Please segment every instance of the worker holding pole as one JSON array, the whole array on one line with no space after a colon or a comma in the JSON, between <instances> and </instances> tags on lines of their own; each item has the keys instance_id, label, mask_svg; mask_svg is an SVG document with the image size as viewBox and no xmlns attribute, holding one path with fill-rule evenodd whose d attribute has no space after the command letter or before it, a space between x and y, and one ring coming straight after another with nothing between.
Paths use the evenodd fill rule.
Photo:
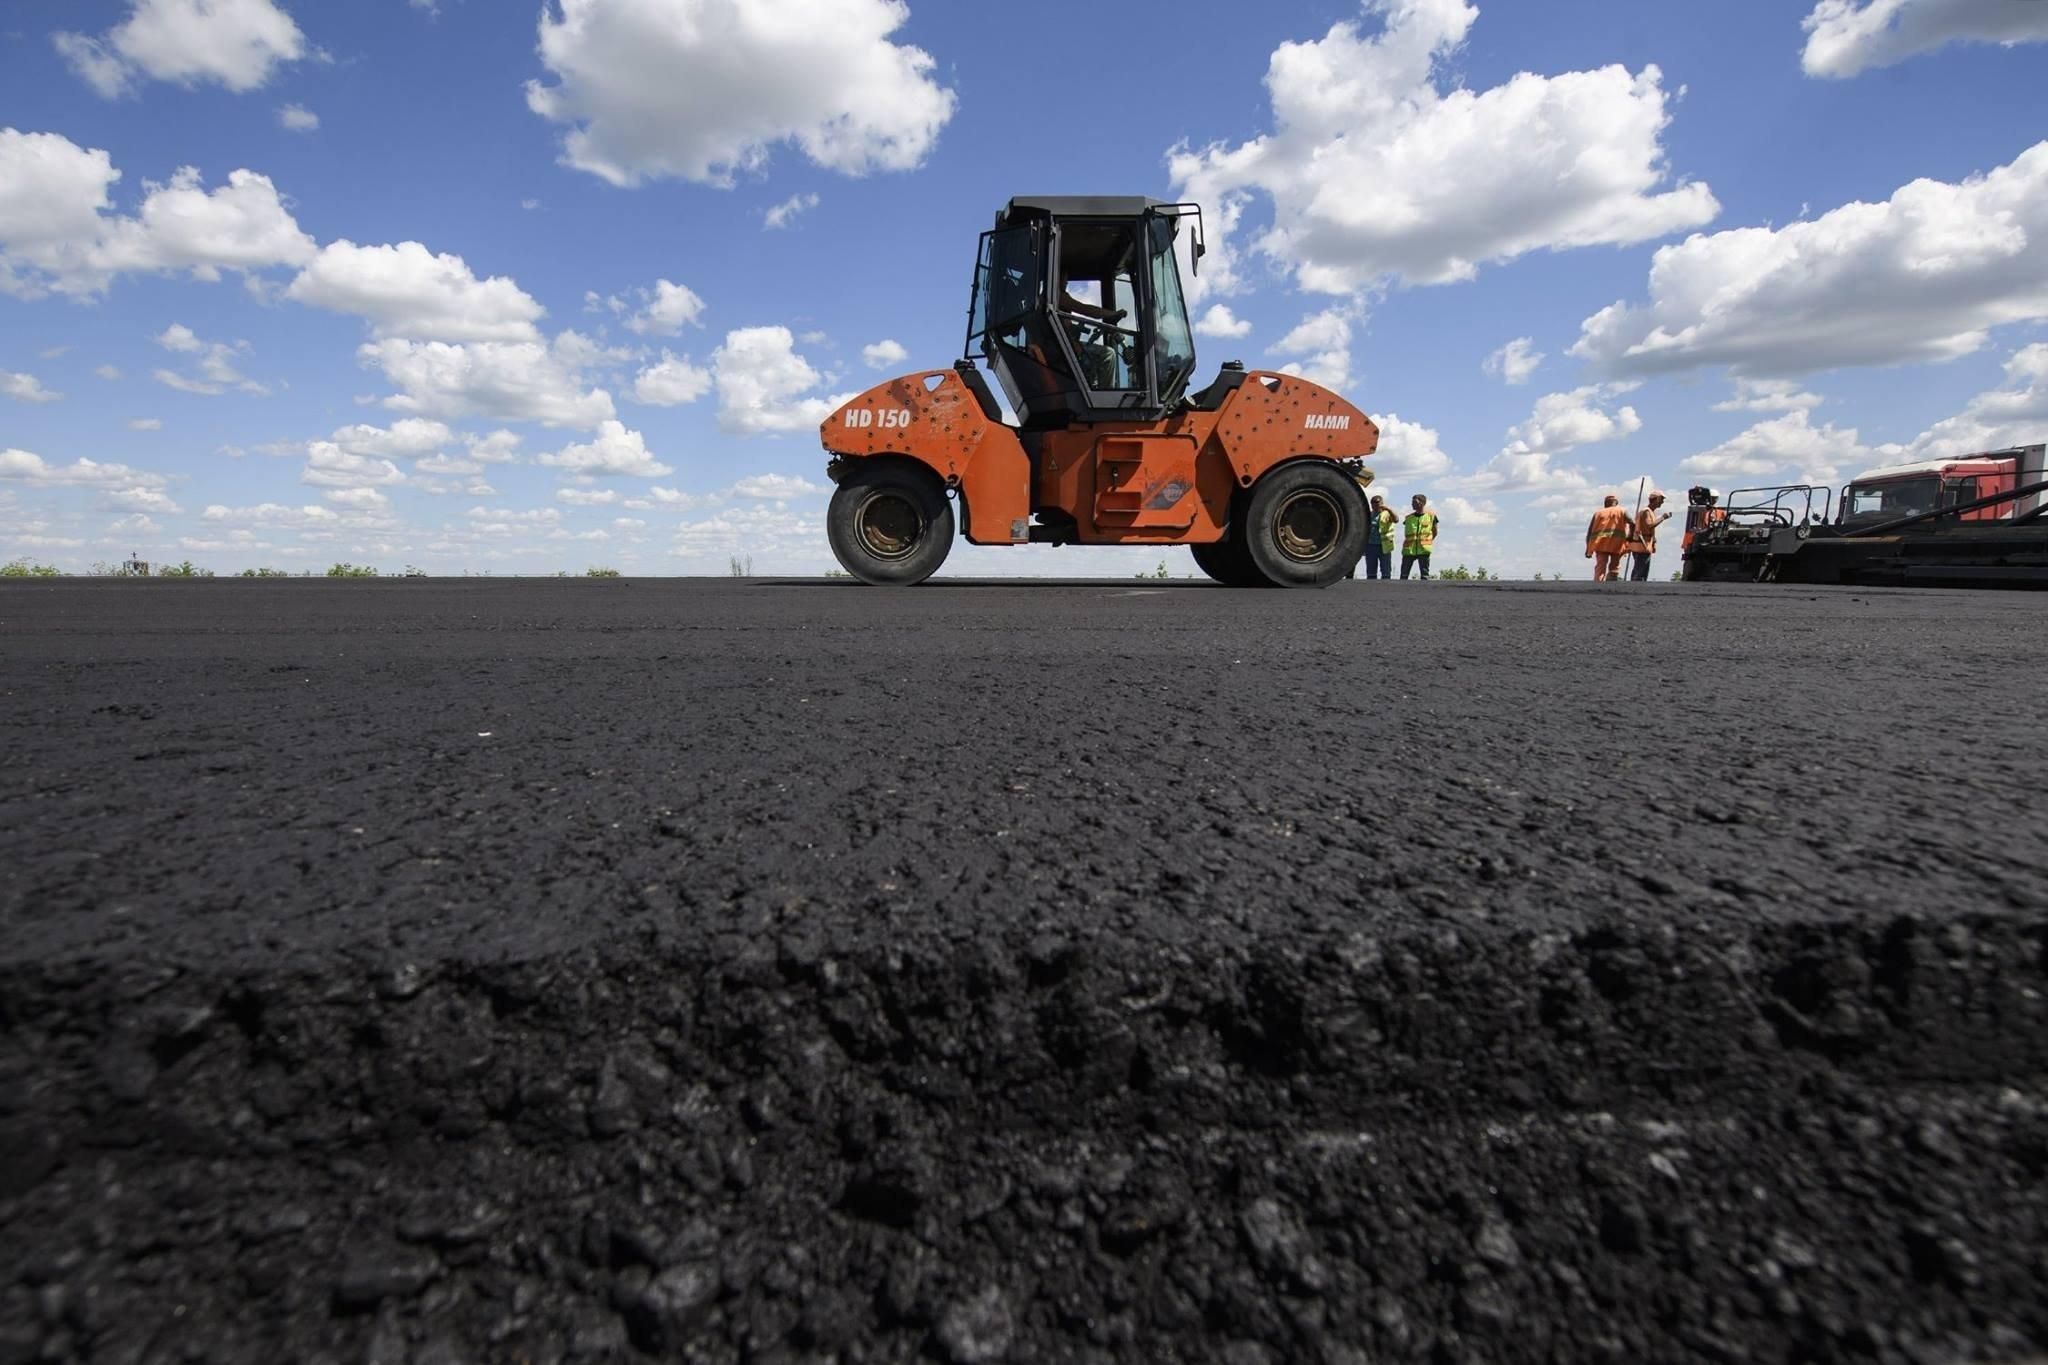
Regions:
<instances>
[{"instance_id":1,"label":"worker holding pole","mask_svg":"<svg viewBox=\"0 0 2048 1365\"><path fill-rule=\"evenodd\" d=\"M1594 582L1613 581L1619 579L1619 565L1630 535L1631 515L1619 506L1618 496L1609 493L1604 499L1603 506L1593 515L1587 530L1586 557L1594 561Z\"/></svg>"},{"instance_id":2,"label":"worker holding pole","mask_svg":"<svg viewBox=\"0 0 2048 1365\"><path fill-rule=\"evenodd\" d=\"M1643 582L1648 580L1651 560L1656 548L1656 529L1674 514L1663 510L1665 495L1660 491L1649 494L1648 506L1640 510L1635 519L1632 547L1633 559L1631 581Z\"/></svg>"},{"instance_id":3,"label":"worker holding pole","mask_svg":"<svg viewBox=\"0 0 2048 1365\"><path fill-rule=\"evenodd\" d=\"M1628 532L1621 559L1617 563L1612 578L1619 579L1624 577L1624 570L1644 547L1639 537L1637 529L1643 504L1643 496L1647 481L1646 476L1639 481L1637 497L1628 522Z\"/></svg>"}]
</instances>

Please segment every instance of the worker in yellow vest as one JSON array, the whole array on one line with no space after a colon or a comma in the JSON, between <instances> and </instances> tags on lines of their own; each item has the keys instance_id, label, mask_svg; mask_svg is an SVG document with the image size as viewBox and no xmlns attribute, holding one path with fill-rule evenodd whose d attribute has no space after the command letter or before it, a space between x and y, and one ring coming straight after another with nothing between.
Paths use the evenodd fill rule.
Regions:
<instances>
[{"instance_id":1,"label":"worker in yellow vest","mask_svg":"<svg viewBox=\"0 0 2048 1365\"><path fill-rule=\"evenodd\" d=\"M1594 581L1618 581L1620 565L1631 535L1632 519L1628 511L1620 507L1617 495L1609 494L1589 523L1586 544L1586 557L1594 561Z\"/></svg>"},{"instance_id":2,"label":"worker in yellow vest","mask_svg":"<svg viewBox=\"0 0 2048 1365\"><path fill-rule=\"evenodd\" d=\"M1429 567L1433 543L1440 528L1440 518L1432 511L1428 511L1428 501L1425 495L1415 494L1411 501L1412 512L1403 519L1403 532L1401 577L1405 582L1410 576L1411 570L1419 565L1419 577L1425 581L1430 578Z\"/></svg>"},{"instance_id":3,"label":"worker in yellow vest","mask_svg":"<svg viewBox=\"0 0 2048 1365\"><path fill-rule=\"evenodd\" d=\"M1400 520L1392 510L1386 507L1381 496L1373 495L1370 500L1367 534L1363 556L1367 580L1391 578L1396 526ZM1356 577L1356 564L1345 576Z\"/></svg>"}]
</instances>

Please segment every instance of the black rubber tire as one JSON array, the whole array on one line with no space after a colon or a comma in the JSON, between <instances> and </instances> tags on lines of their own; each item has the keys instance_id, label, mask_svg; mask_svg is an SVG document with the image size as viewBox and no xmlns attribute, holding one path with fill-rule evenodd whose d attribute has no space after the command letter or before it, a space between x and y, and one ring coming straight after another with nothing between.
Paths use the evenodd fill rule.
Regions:
<instances>
[{"instance_id":1,"label":"black rubber tire","mask_svg":"<svg viewBox=\"0 0 2048 1365\"><path fill-rule=\"evenodd\" d=\"M1243 519L1245 546L1250 563L1267 582L1280 587L1324 587L1341 580L1362 556L1368 531L1368 510L1358 482L1340 469L1323 461L1305 460L1283 466L1265 475L1251 489Z\"/></svg>"},{"instance_id":2,"label":"black rubber tire","mask_svg":"<svg viewBox=\"0 0 2048 1365\"><path fill-rule=\"evenodd\" d=\"M1190 549L1196 564L1205 574L1220 585L1236 588L1267 586L1266 581L1253 566L1234 523L1220 541L1190 545Z\"/></svg>"},{"instance_id":3,"label":"black rubber tire","mask_svg":"<svg viewBox=\"0 0 2048 1365\"><path fill-rule=\"evenodd\" d=\"M942 483L925 468L894 460L860 462L843 475L829 505L827 520L828 539L839 563L847 572L865 583L882 586L908 586L924 581L940 567L949 553L955 534L955 515Z\"/></svg>"}]
</instances>

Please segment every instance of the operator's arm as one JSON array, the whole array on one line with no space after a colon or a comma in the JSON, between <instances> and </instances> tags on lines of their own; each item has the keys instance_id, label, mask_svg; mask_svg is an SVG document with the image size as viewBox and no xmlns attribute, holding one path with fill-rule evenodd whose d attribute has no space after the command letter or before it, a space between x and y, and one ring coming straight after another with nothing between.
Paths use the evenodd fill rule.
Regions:
<instances>
[{"instance_id":1,"label":"operator's arm","mask_svg":"<svg viewBox=\"0 0 2048 1365\"><path fill-rule=\"evenodd\" d=\"M1119 321L1125 315L1123 310L1110 308L1084 302L1074 298L1063 290L1061 309L1112 323Z\"/></svg>"}]
</instances>

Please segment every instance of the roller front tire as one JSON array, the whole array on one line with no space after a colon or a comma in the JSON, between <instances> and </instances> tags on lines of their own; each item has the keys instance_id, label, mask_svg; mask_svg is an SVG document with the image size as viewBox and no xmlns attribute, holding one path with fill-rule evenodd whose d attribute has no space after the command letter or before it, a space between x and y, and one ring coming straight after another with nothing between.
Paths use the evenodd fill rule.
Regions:
<instances>
[{"instance_id":1,"label":"roller front tire","mask_svg":"<svg viewBox=\"0 0 2048 1365\"><path fill-rule=\"evenodd\" d=\"M840 566L860 581L879 586L908 586L924 581L942 565L955 535L955 517L943 485L926 469L892 461L859 464L840 479L828 509L828 539Z\"/></svg>"}]
</instances>

